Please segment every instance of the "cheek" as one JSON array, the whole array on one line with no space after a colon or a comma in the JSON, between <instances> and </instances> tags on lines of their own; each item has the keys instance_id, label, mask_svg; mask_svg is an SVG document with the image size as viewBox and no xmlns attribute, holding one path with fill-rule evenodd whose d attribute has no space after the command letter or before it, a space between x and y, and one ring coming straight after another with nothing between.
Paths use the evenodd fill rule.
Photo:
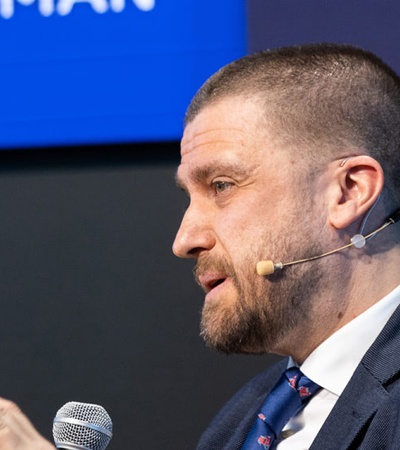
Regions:
<instances>
[{"instance_id":1,"label":"cheek","mask_svg":"<svg viewBox=\"0 0 400 450\"><path fill-rule=\"evenodd\" d=\"M254 251L264 241L263 236L265 236L268 225L263 217L263 211L245 206L235 206L235 211L230 214L225 211L217 218L215 230L219 238L228 249L233 247L236 251L245 252Z\"/></svg>"},{"instance_id":2,"label":"cheek","mask_svg":"<svg viewBox=\"0 0 400 450\"><path fill-rule=\"evenodd\" d=\"M230 260L236 273L240 273L241 270L247 273L255 272L255 266L265 249L264 240L258 230L254 230L247 228L239 228L225 232L222 245ZM247 269L251 264L251 270Z\"/></svg>"}]
</instances>

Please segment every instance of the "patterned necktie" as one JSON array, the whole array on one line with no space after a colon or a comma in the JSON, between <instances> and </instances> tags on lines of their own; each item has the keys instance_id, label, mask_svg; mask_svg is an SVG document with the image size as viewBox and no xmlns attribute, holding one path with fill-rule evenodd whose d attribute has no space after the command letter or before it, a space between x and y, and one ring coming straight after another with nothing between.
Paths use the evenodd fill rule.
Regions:
<instances>
[{"instance_id":1,"label":"patterned necktie","mask_svg":"<svg viewBox=\"0 0 400 450\"><path fill-rule=\"evenodd\" d=\"M286 370L276 385L267 397L261 408L255 423L250 431L241 450L269 450L290 418L294 416L320 387L309 379L295 366Z\"/></svg>"}]
</instances>

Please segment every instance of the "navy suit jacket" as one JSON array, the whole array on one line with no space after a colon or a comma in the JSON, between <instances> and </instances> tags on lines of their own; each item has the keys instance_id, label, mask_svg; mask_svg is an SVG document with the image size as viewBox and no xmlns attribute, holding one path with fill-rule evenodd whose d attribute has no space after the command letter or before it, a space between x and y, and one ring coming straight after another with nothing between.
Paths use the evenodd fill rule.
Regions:
<instances>
[{"instance_id":1,"label":"navy suit jacket","mask_svg":"<svg viewBox=\"0 0 400 450\"><path fill-rule=\"evenodd\" d=\"M309 450L400 450L400 308L399 306L382 331L363 358L345 389L312 444ZM287 358L283 360L249 382L227 403L210 424L201 437L196 450L240 450L264 400L287 366Z\"/></svg>"}]
</instances>

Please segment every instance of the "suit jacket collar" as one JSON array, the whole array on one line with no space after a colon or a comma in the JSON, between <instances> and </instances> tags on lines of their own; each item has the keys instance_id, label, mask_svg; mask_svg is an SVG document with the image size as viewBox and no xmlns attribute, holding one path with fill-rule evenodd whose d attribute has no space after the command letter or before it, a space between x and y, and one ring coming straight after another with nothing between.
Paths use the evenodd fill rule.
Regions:
<instances>
[{"instance_id":1,"label":"suit jacket collar","mask_svg":"<svg viewBox=\"0 0 400 450\"><path fill-rule=\"evenodd\" d=\"M387 387L395 376L400 373L400 354L399 350L400 342L400 307L398 307L375 341L366 353L355 372L317 436L309 450L327 450L350 449L352 444L366 426L381 405L388 397Z\"/></svg>"}]
</instances>

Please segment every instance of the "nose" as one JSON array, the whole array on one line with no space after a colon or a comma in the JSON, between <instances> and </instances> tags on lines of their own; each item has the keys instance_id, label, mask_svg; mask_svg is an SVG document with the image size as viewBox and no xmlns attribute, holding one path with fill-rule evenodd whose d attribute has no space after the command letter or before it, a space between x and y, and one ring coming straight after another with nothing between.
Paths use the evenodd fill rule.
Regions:
<instances>
[{"instance_id":1,"label":"nose","mask_svg":"<svg viewBox=\"0 0 400 450\"><path fill-rule=\"evenodd\" d=\"M210 250L214 247L216 242L215 235L209 215L203 209L195 207L191 205L186 211L174 241L173 246L173 252L177 257L184 258L198 258L201 252L204 251Z\"/></svg>"}]
</instances>

